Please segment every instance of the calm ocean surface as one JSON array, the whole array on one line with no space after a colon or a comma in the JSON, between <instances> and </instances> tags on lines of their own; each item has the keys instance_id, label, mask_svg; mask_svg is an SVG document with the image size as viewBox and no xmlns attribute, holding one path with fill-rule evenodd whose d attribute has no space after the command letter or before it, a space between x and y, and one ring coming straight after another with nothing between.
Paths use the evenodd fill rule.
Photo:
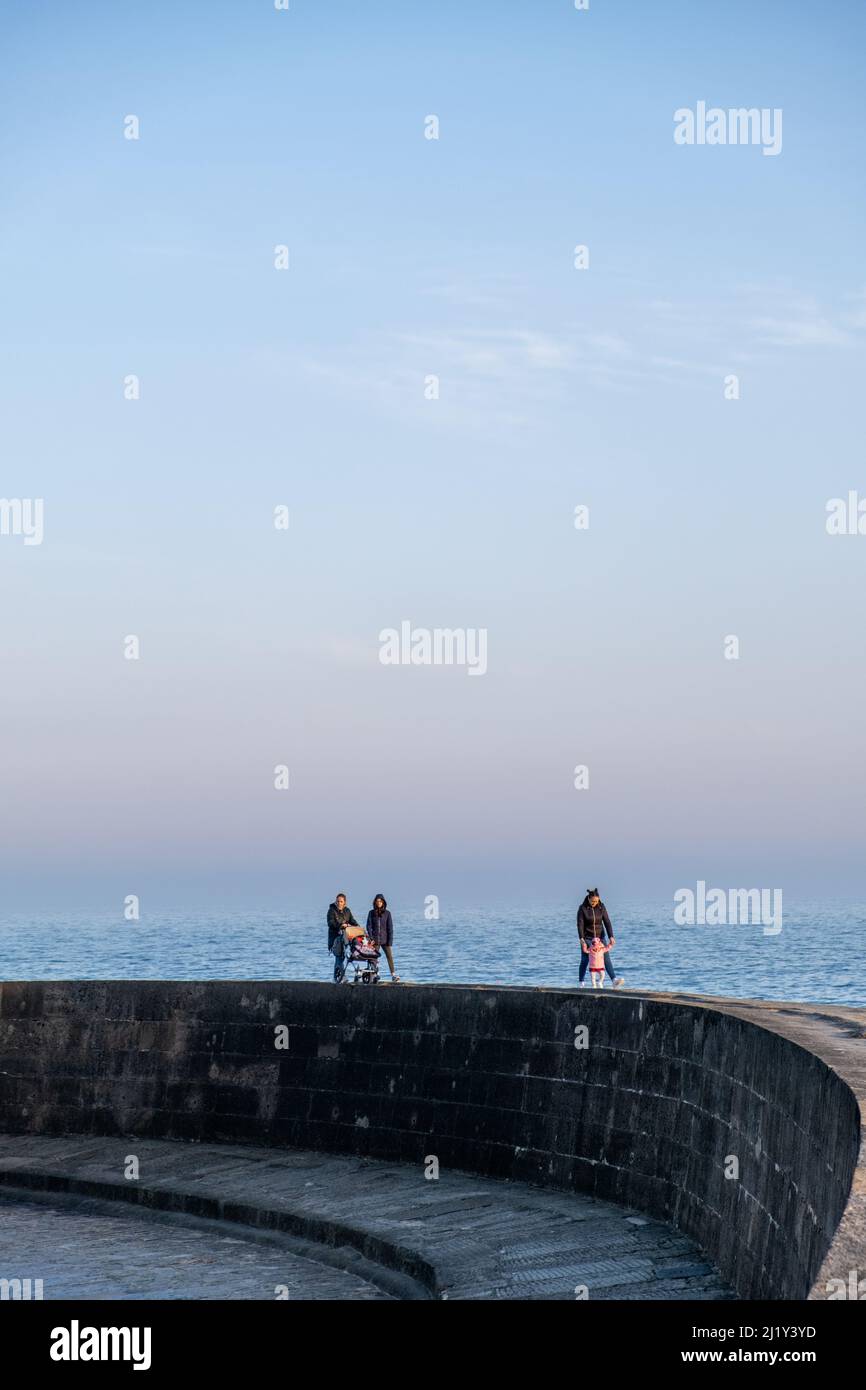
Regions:
<instances>
[{"instance_id":1,"label":"calm ocean surface","mask_svg":"<svg viewBox=\"0 0 866 1390\"><path fill-rule=\"evenodd\" d=\"M330 979L333 961L326 951L325 903L321 912L203 914L177 913L155 915L136 923L100 916L4 916L0 921L0 979L136 978L141 979ZM846 904L786 907L782 933L765 937L760 926L676 926L671 904L609 904L617 939L613 960L628 987L866 1006L866 908ZM542 910L460 910L429 923L421 910L394 906L395 965L407 981L576 986L579 961L575 924L576 904ZM360 904L355 903L354 914L363 922Z\"/></svg>"}]
</instances>

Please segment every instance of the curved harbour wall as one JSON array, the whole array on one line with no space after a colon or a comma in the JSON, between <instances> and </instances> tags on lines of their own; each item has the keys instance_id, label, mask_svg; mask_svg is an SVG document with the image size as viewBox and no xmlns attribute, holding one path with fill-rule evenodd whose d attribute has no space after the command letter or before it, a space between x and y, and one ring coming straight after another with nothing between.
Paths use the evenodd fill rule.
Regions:
<instances>
[{"instance_id":1,"label":"curved harbour wall","mask_svg":"<svg viewBox=\"0 0 866 1390\"><path fill-rule=\"evenodd\" d=\"M861 1156L860 1108L866 1099L866 1016L861 1010L562 990L448 986L353 988L297 982L89 982L0 984L0 1130L10 1133L133 1135L184 1140L270 1143L414 1162L435 1154L441 1166L590 1193L668 1219L697 1240L742 1298L826 1297L830 1279L866 1278L866 1166Z\"/></svg>"}]
</instances>

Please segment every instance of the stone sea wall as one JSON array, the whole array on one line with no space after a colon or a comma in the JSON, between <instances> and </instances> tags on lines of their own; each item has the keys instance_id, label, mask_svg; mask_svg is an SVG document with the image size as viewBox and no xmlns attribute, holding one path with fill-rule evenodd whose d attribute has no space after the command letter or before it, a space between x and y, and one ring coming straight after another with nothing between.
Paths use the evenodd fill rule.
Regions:
<instances>
[{"instance_id":1,"label":"stone sea wall","mask_svg":"<svg viewBox=\"0 0 866 1390\"><path fill-rule=\"evenodd\" d=\"M616 992L449 986L350 987L300 982L87 982L9 982L0 986L0 1132L104 1135L295 1146L420 1164L433 1155L442 1167L590 1193L668 1219L697 1240L742 1298L825 1298L829 1279L866 1278L866 1186L861 1148L860 1108L866 1089L864 1011Z\"/></svg>"}]
</instances>

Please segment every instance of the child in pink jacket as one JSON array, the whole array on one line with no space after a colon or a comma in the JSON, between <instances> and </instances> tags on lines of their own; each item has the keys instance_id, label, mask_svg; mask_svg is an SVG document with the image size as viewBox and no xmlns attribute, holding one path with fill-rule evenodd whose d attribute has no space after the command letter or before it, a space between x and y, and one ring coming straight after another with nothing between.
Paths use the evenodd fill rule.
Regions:
<instances>
[{"instance_id":1,"label":"child in pink jacket","mask_svg":"<svg viewBox=\"0 0 866 1390\"><path fill-rule=\"evenodd\" d=\"M600 938L596 936L592 940L589 946L589 971L593 988L603 988L604 982L604 957L611 949L610 945L605 945Z\"/></svg>"}]
</instances>

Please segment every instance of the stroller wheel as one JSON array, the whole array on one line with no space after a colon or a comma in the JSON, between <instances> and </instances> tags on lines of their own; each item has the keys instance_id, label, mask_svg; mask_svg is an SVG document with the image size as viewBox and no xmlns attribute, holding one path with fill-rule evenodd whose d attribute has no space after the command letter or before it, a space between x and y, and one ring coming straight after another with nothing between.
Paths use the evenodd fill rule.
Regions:
<instances>
[{"instance_id":1,"label":"stroller wheel","mask_svg":"<svg viewBox=\"0 0 866 1390\"><path fill-rule=\"evenodd\" d=\"M369 984L371 980L371 976L370 972L366 971L362 973L362 980L364 984Z\"/></svg>"}]
</instances>

